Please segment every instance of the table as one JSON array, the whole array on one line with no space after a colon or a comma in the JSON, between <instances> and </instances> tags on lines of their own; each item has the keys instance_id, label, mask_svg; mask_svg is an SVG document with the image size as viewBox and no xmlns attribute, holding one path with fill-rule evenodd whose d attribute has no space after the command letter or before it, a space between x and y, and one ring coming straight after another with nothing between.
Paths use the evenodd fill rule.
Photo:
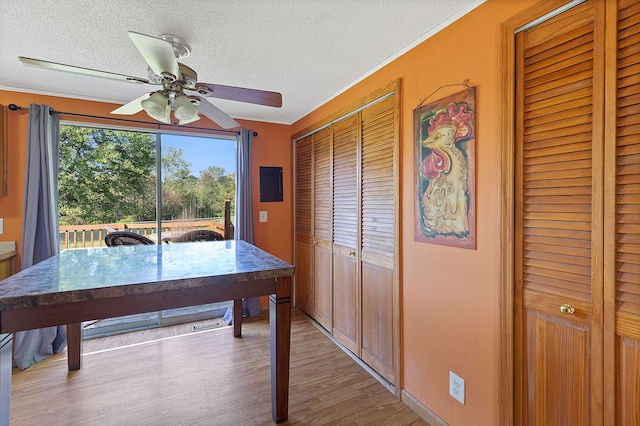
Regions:
<instances>
[{"instance_id":1,"label":"table","mask_svg":"<svg viewBox=\"0 0 640 426\"><path fill-rule=\"evenodd\" d=\"M291 278L296 270L293 266L244 241L222 241L156 245L122 246L106 248L70 249L26 269L0 282L0 334L65 324L67 329L69 371L81 368L81 322L91 320L230 300L234 301L234 336L241 336L241 298L269 295L270 307L270 344L272 417L276 424L287 420L288 408L291 302ZM0 406L0 424L9 424L11 368L0 369Z\"/></svg>"}]
</instances>

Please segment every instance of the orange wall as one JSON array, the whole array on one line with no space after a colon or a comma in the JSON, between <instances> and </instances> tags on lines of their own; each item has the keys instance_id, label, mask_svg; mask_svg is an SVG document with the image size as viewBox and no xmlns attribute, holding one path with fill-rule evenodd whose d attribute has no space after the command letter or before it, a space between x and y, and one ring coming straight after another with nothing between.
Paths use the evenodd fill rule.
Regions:
<instances>
[{"instance_id":1,"label":"orange wall","mask_svg":"<svg viewBox=\"0 0 640 426\"><path fill-rule=\"evenodd\" d=\"M536 0L488 0L482 5L387 66L290 126L250 122L245 126L260 132L253 146L254 200L257 245L286 260L292 262L292 153L290 136L341 110L394 80L401 79L401 243L402 336L403 390L451 425L498 425L499 326L500 222L500 157L501 59L500 24L538 1ZM466 78L476 89L476 166L477 250L467 250L415 242L413 238L413 196L414 169L413 165L412 112L422 99L443 85L463 82ZM9 197L0 198L0 217L5 217L5 233L0 240L20 240L20 235L26 130L26 114L9 112ZM31 102L46 103L59 110L107 115L113 105L4 92L0 91L0 104L15 103L25 107ZM260 165L284 167L284 203L259 203L257 172ZM448 377L451 369L466 380L466 405L461 405L448 395ZM429 100L436 100L462 88L441 89ZM258 210L268 210L269 222L265 224L257 221Z\"/></svg>"},{"instance_id":2,"label":"orange wall","mask_svg":"<svg viewBox=\"0 0 640 426\"><path fill-rule=\"evenodd\" d=\"M258 132L258 136L252 139L252 181L254 225L256 245L293 264L293 184L292 180L293 172L293 160L290 139L290 126L266 123L245 121L245 126ZM275 166L283 168L283 202L260 202L259 191L259 166ZM259 211L266 211L268 215L268 222L263 223L259 222Z\"/></svg>"},{"instance_id":3,"label":"orange wall","mask_svg":"<svg viewBox=\"0 0 640 426\"><path fill-rule=\"evenodd\" d=\"M500 155L501 59L500 24L533 4L535 0L490 0L344 93L292 125L293 135L346 107L396 79L401 79L401 245L402 337L403 389L442 419L452 425L498 425L499 330L500 218ZM415 242L413 234L414 205L413 112L422 99L443 85L461 83L466 79L476 88L476 148L477 250L469 250ZM466 379L466 404L462 405L448 395L449 370ZM464 88L454 87L438 91L429 101L436 100Z\"/></svg>"},{"instance_id":4,"label":"orange wall","mask_svg":"<svg viewBox=\"0 0 640 426\"><path fill-rule=\"evenodd\" d=\"M244 127L257 131L259 136L253 138L252 153L252 187L254 207L256 245L289 262L293 262L292 249L292 156L290 146L290 126L243 120L239 120ZM0 198L0 217L4 217L4 234L0 236L0 241L17 241L19 254L22 246L22 220L28 115L28 111L7 111L8 125L8 195ZM109 116L109 112L118 106L112 104L14 92L0 90L0 104L7 105L11 103L27 108L31 102L46 104L59 111L102 116ZM261 165L282 166L284 179L284 203L259 203L259 169ZM268 210L270 220L266 223L258 223L258 210ZM204 117L196 124L201 127L211 126L217 127ZM145 114L141 113L131 118L138 120L146 120ZM64 116L63 120L81 121L81 118ZM106 125L119 123L105 120ZM16 266L20 265L19 257L16 262Z\"/></svg>"}]
</instances>

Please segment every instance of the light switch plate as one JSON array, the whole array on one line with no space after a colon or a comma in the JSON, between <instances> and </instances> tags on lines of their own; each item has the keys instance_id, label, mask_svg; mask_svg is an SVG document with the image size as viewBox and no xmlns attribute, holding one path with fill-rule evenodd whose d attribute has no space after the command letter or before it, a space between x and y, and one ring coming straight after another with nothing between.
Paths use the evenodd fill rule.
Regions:
<instances>
[{"instance_id":1,"label":"light switch plate","mask_svg":"<svg viewBox=\"0 0 640 426\"><path fill-rule=\"evenodd\" d=\"M4 229L3 228L3 223L4 219L2 218L0 218L0 235L3 234Z\"/></svg>"},{"instance_id":2,"label":"light switch plate","mask_svg":"<svg viewBox=\"0 0 640 426\"><path fill-rule=\"evenodd\" d=\"M259 221L262 222L267 222L268 220L268 216L267 211L260 211L259 214Z\"/></svg>"}]
</instances>

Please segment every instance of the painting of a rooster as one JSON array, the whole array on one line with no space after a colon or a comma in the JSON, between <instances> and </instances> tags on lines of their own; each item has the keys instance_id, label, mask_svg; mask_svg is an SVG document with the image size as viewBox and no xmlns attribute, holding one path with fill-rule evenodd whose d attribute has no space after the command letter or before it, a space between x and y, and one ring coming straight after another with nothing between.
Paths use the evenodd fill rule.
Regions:
<instances>
[{"instance_id":1,"label":"painting of a rooster","mask_svg":"<svg viewBox=\"0 0 640 426\"><path fill-rule=\"evenodd\" d=\"M474 152L475 94L474 87L452 96L445 100L420 108L415 117L417 122L416 137L417 176L416 189L416 240L468 248L475 248L474 179Z\"/></svg>"}]
</instances>

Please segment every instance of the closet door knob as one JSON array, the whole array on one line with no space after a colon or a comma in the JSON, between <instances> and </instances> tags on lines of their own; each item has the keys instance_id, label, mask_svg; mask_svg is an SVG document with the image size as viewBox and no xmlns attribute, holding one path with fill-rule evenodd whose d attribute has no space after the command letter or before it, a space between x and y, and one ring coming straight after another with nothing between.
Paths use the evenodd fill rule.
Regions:
<instances>
[{"instance_id":1,"label":"closet door knob","mask_svg":"<svg viewBox=\"0 0 640 426\"><path fill-rule=\"evenodd\" d=\"M356 252L355 254L355 251L349 251L349 255L351 256L355 256Z\"/></svg>"},{"instance_id":2,"label":"closet door knob","mask_svg":"<svg viewBox=\"0 0 640 426\"><path fill-rule=\"evenodd\" d=\"M571 315L575 312L575 308L572 305L568 304L564 304L560 307L560 311L564 314Z\"/></svg>"}]
</instances>

